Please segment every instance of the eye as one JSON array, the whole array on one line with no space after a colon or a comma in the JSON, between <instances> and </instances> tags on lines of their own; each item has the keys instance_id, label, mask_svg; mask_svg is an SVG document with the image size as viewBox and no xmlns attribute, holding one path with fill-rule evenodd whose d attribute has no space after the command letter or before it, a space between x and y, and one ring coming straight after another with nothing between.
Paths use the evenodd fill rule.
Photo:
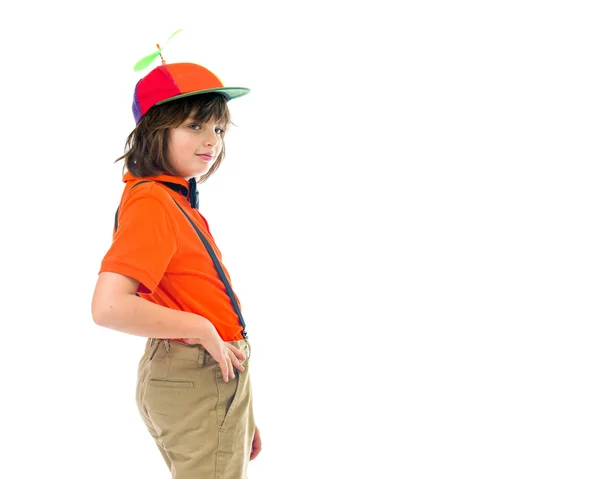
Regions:
<instances>
[{"instance_id":1,"label":"eye","mask_svg":"<svg viewBox=\"0 0 600 479\"><path fill-rule=\"evenodd\" d=\"M215 130L217 134L222 135L225 133L225 129L224 128L216 127Z\"/></svg>"},{"instance_id":2,"label":"eye","mask_svg":"<svg viewBox=\"0 0 600 479\"><path fill-rule=\"evenodd\" d=\"M190 128L195 131L198 131L201 127L200 125L196 124L192 124L188 126L190 127L188 128Z\"/></svg>"}]
</instances>

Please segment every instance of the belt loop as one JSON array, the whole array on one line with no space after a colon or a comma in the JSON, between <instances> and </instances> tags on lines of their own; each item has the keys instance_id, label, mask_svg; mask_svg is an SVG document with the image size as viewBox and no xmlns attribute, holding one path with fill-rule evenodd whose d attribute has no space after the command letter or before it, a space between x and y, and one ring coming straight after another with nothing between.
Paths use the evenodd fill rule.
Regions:
<instances>
[{"instance_id":1,"label":"belt loop","mask_svg":"<svg viewBox=\"0 0 600 479\"><path fill-rule=\"evenodd\" d=\"M151 348L149 359L149 361L152 361L160 345L160 341L158 339L152 338L151 341Z\"/></svg>"},{"instance_id":2,"label":"belt loop","mask_svg":"<svg viewBox=\"0 0 600 479\"><path fill-rule=\"evenodd\" d=\"M171 351L170 350L170 341L168 338L165 342L165 347L167 352Z\"/></svg>"},{"instance_id":3,"label":"belt loop","mask_svg":"<svg viewBox=\"0 0 600 479\"><path fill-rule=\"evenodd\" d=\"M198 362L198 367L203 367L205 358L205 348L201 345L199 344L195 346L197 348L198 352L198 357L197 364Z\"/></svg>"}]
</instances>

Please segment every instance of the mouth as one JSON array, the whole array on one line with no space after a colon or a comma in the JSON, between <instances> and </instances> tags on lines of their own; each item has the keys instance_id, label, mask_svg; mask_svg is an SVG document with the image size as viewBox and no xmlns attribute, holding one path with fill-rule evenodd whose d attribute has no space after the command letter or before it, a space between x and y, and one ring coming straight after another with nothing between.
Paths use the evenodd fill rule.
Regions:
<instances>
[{"instance_id":1,"label":"mouth","mask_svg":"<svg viewBox=\"0 0 600 479\"><path fill-rule=\"evenodd\" d=\"M213 158L213 156L208 154L197 154L196 156L206 161L211 161Z\"/></svg>"}]
</instances>

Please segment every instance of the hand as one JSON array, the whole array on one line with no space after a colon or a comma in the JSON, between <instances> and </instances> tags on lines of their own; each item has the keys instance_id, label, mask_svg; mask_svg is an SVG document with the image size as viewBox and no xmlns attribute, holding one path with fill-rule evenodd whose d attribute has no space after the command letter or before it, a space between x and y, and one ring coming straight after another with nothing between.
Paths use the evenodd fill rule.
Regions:
<instances>
[{"instance_id":1,"label":"hand","mask_svg":"<svg viewBox=\"0 0 600 479\"><path fill-rule=\"evenodd\" d=\"M253 438L251 455L250 456L250 461L254 459L255 459L262 449L262 443L259 430L258 427L255 427L254 438Z\"/></svg>"},{"instance_id":2,"label":"hand","mask_svg":"<svg viewBox=\"0 0 600 479\"><path fill-rule=\"evenodd\" d=\"M246 359L243 353L236 347L222 340L212 323L207 320L208 324L203 338L189 338L183 339L186 344L201 344L207 351L218 363L221 368L223 379L225 382L234 377L234 367L243 372L245 368L240 363Z\"/></svg>"}]
</instances>

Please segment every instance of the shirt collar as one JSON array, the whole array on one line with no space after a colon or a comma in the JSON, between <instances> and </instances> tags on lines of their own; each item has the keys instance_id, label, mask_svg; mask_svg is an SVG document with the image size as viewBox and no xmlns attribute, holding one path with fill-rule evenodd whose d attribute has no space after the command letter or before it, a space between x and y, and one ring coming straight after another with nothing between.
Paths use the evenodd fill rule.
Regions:
<instances>
[{"instance_id":1,"label":"shirt collar","mask_svg":"<svg viewBox=\"0 0 600 479\"><path fill-rule=\"evenodd\" d=\"M171 189L179 193L189 201L192 207L197 209L199 205L199 197L195 178L191 178L189 181L177 176L165 174L160 175L144 177L143 180L155 181L164 184ZM129 172L126 172L123 177L123 182L127 183L143 179L133 175Z\"/></svg>"}]
</instances>

